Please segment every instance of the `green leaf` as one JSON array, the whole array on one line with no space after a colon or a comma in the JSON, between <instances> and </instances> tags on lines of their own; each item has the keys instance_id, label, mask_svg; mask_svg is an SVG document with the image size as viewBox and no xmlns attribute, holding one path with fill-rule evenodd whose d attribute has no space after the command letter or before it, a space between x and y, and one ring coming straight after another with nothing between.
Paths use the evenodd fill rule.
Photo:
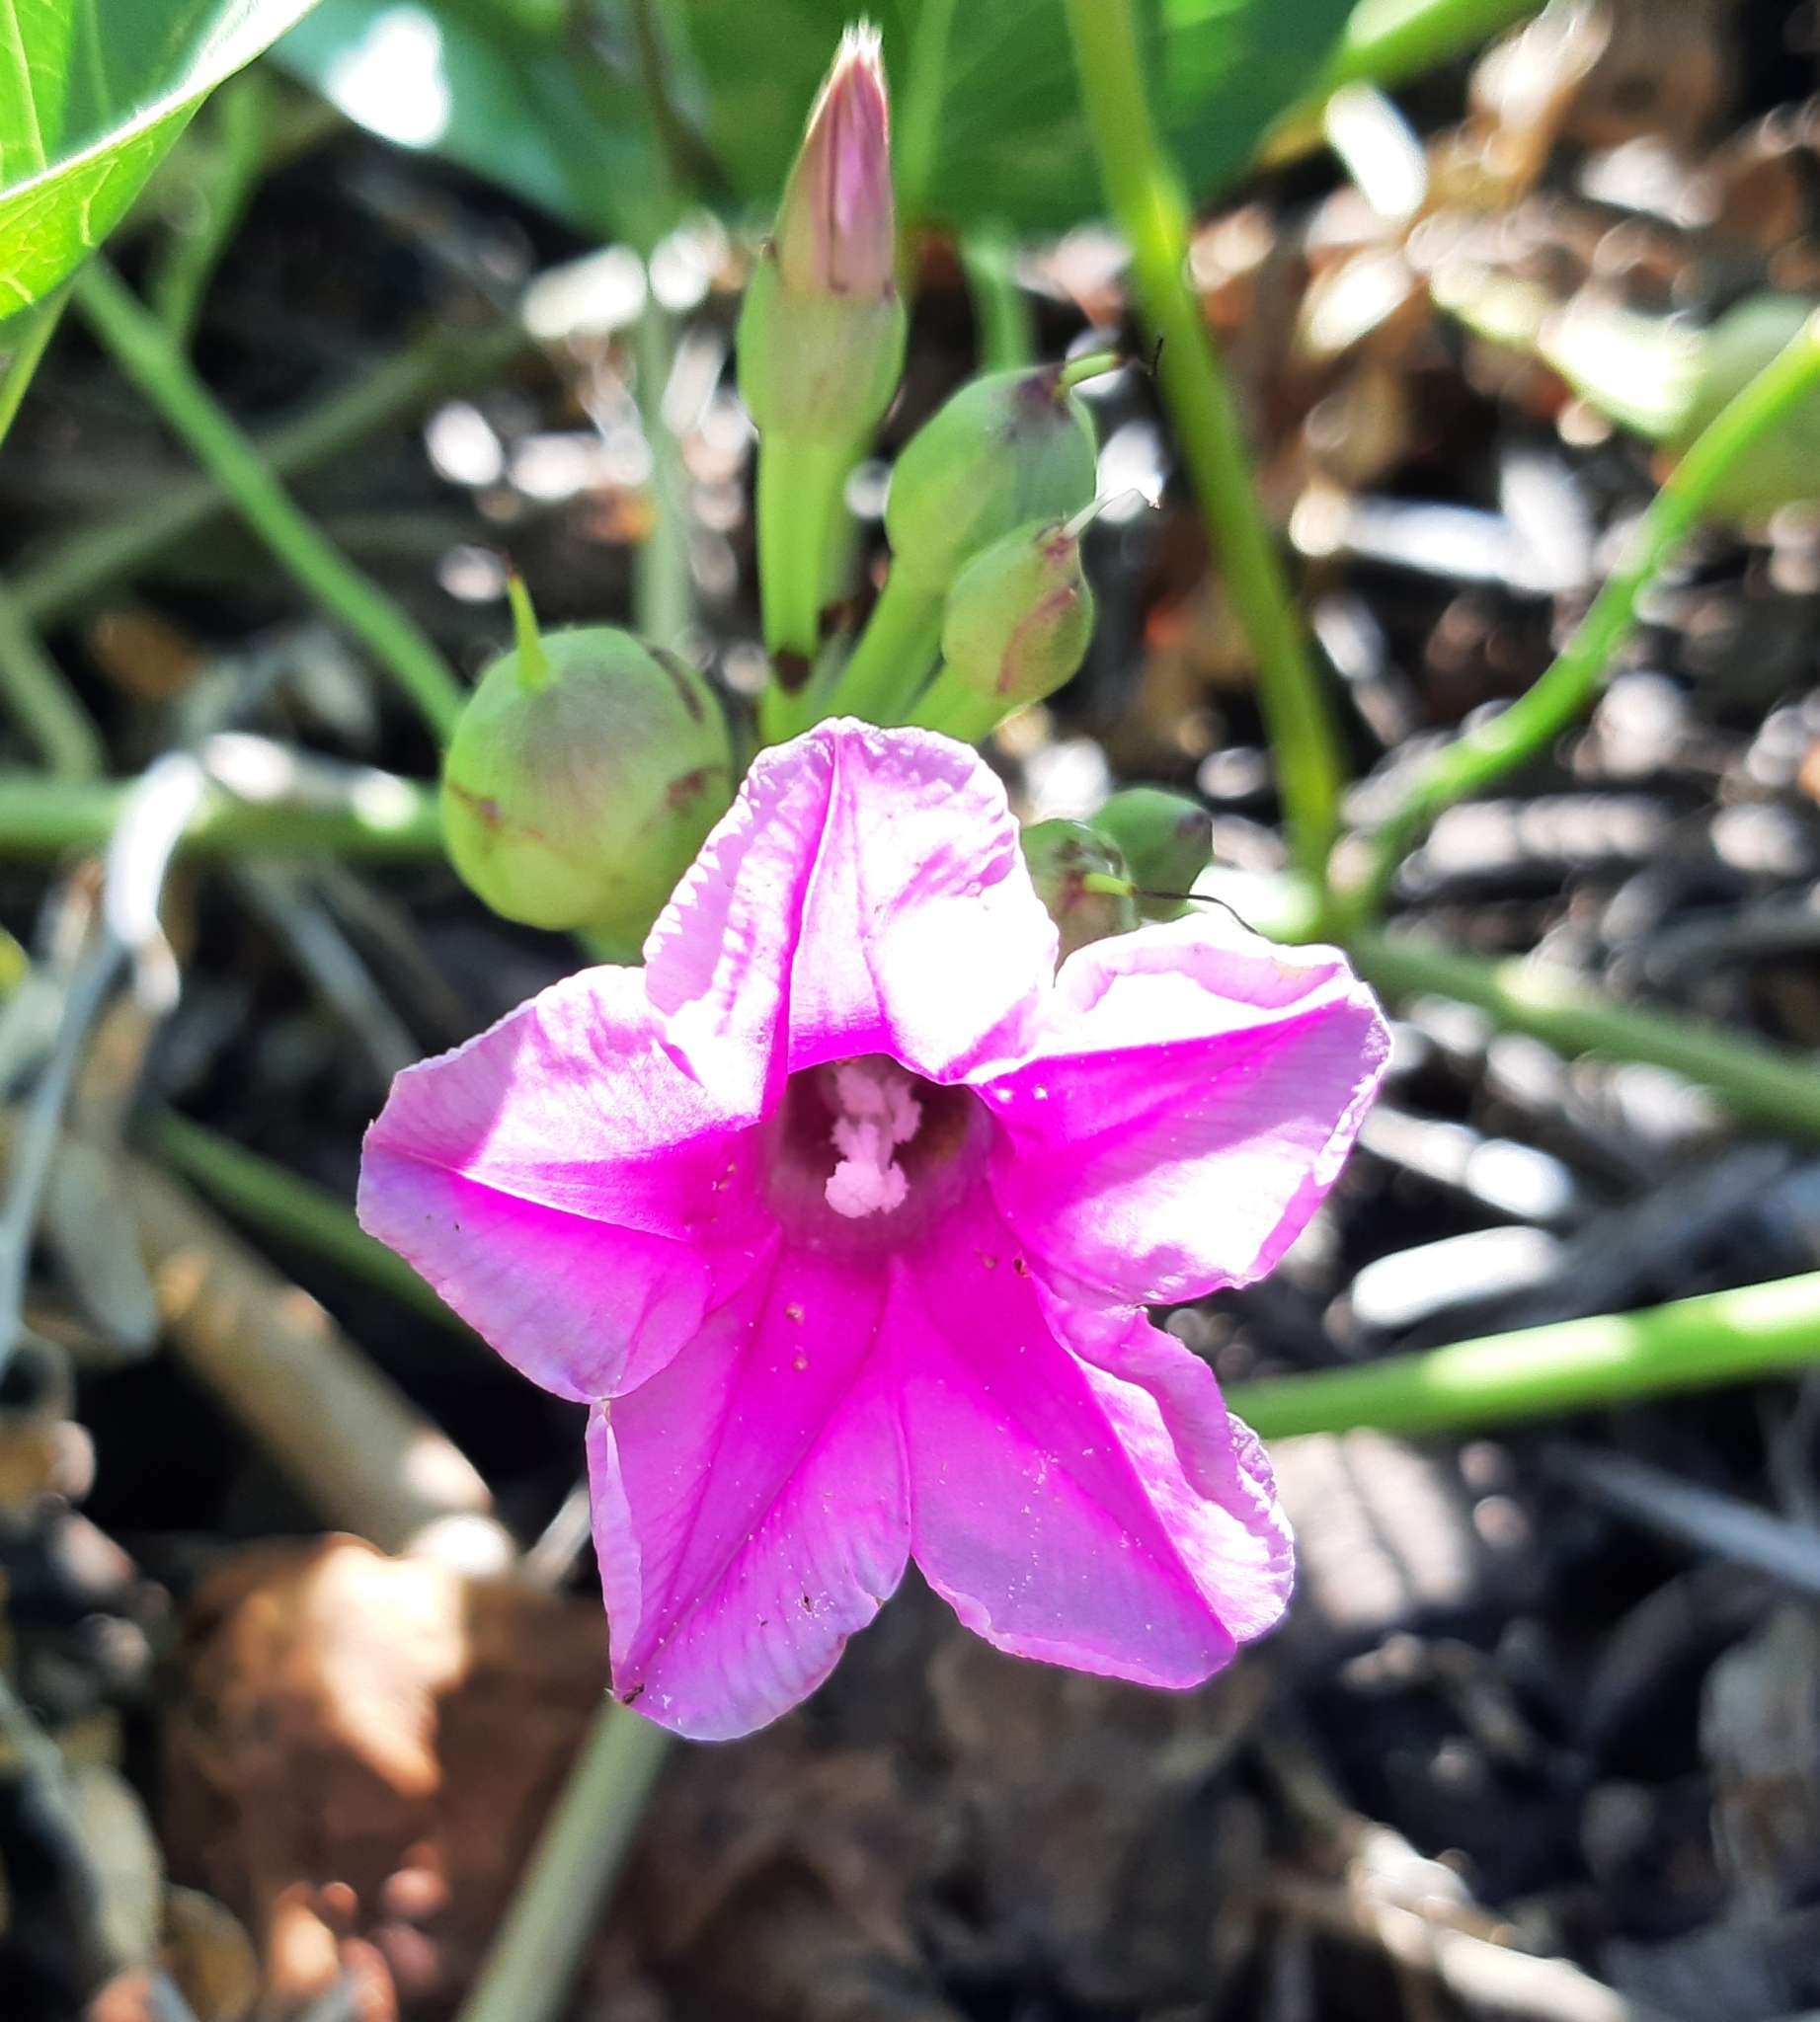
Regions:
<instances>
[{"instance_id":1,"label":"green leaf","mask_svg":"<svg viewBox=\"0 0 1820 2022\"><path fill-rule=\"evenodd\" d=\"M0 316L27 309L60 283L107 237L208 92L255 57L307 12L312 0L0 0Z\"/></svg>"},{"instance_id":2,"label":"green leaf","mask_svg":"<svg viewBox=\"0 0 1820 2022\"><path fill-rule=\"evenodd\" d=\"M928 208L934 220L957 225L998 220L1028 229L1063 229L1101 207L1097 170L1075 85L1063 0L964 0L954 11ZM1150 0L1150 56L1156 111L1196 199L1211 195L1244 167L1269 122L1314 82L1346 24L1350 0ZM852 0L679 0L707 112L707 137L741 194L759 204L773 202L800 137L804 118L844 25L859 11L869 12L884 32L888 72L900 99L909 84L910 46L922 0L893 0L861 11Z\"/></svg>"},{"instance_id":3,"label":"green leaf","mask_svg":"<svg viewBox=\"0 0 1820 2022\"><path fill-rule=\"evenodd\" d=\"M335 103L349 117L400 145L434 150L589 233L648 246L669 216L642 92L633 78L610 69L588 50L568 47L562 38L562 7L539 0L322 0L314 13L277 45L273 59Z\"/></svg>"}]
</instances>

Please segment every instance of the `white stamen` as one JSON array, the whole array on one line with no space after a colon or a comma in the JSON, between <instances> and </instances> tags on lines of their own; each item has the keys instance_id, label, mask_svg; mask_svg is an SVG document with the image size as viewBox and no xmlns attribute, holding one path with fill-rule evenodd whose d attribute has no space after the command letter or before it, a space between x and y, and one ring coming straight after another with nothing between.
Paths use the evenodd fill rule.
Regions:
<instances>
[{"instance_id":1,"label":"white stamen","mask_svg":"<svg viewBox=\"0 0 1820 2022\"><path fill-rule=\"evenodd\" d=\"M826 1184L826 1200L838 1214L855 1219L896 1209L908 1196L908 1177L895 1161L895 1147L914 1138L922 1114L904 1069L889 1061L846 1061L833 1068L831 1096L837 1113L831 1134L842 1157Z\"/></svg>"}]
</instances>

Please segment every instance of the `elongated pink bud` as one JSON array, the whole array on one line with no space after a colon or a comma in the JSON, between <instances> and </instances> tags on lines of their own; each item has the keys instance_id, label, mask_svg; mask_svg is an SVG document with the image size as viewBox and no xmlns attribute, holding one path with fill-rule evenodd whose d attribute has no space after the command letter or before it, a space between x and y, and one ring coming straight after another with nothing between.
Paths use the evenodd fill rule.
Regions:
<instances>
[{"instance_id":1,"label":"elongated pink bud","mask_svg":"<svg viewBox=\"0 0 1820 2022\"><path fill-rule=\"evenodd\" d=\"M895 290L895 210L889 147L889 112L878 30L865 23L848 29L811 115L802 147L792 169L777 219L774 246L783 280L790 289L881 299Z\"/></svg>"}]
</instances>

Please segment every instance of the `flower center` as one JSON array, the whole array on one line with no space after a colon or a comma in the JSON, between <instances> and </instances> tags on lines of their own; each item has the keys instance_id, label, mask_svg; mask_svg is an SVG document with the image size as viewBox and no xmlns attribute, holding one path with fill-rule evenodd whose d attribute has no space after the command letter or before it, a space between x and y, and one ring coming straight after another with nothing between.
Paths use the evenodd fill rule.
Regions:
<instances>
[{"instance_id":1,"label":"flower center","mask_svg":"<svg viewBox=\"0 0 1820 2022\"><path fill-rule=\"evenodd\" d=\"M902 1205L909 1192L908 1174L896 1160L897 1147L915 1138L923 1113L911 1090L910 1076L895 1062L881 1058L842 1061L821 1070L824 1098L834 1112L831 1137L843 1156L826 1183L825 1200L836 1212L851 1219L893 1211Z\"/></svg>"},{"instance_id":2,"label":"flower center","mask_svg":"<svg viewBox=\"0 0 1820 2022\"><path fill-rule=\"evenodd\" d=\"M766 1126L767 1196L772 1208L798 1241L843 1253L899 1248L913 1241L957 1200L988 1150L992 1126L984 1106L969 1089L928 1083L886 1055L871 1055L832 1062L791 1074L780 1107Z\"/></svg>"}]
</instances>

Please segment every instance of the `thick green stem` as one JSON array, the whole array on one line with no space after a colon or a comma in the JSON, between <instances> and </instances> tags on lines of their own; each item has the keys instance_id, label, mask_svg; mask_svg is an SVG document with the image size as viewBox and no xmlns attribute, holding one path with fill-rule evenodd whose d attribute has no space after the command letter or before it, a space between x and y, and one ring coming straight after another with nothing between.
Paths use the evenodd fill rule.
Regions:
<instances>
[{"instance_id":1,"label":"thick green stem","mask_svg":"<svg viewBox=\"0 0 1820 2022\"><path fill-rule=\"evenodd\" d=\"M1374 837L1367 899L1380 895L1417 833L1440 809L1477 791L1543 748L1580 715L1598 688L1614 652L1633 626L1637 597L1694 526L1713 490L1743 454L1820 384L1820 319L1818 313L1701 432L1660 490L1636 529L1623 565L1609 579L1562 652L1538 681L1506 710L1451 744L1421 766Z\"/></svg>"},{"instance_id":2,"label":"thick green stem","mask_svg":"<svg viewBox=\"0 0 1820 2022\"><path fill-rule=\"evenodd\" d=\"M492 381L531 341L514 321L458 337L441 332L387 361L356 385L336 393L314 410L253 441L253 451L276 479L292 478L327 461L445 393ZM14 593L24 613L35 623L45 624L194 535L233 504L225 487L205 475L170 487L162 496L114 519L88 524L19 570Z\"/></svg>"},{"instance_id":3,"label":"thick green stem","mask_svg":"<svg viewBox=\"0 0 1820 2022\"><path fill-rule=\"evenodd\" d=\"M148 1141L164 1160L245 1222L318 1256L385 1291L406 1305L465 1335L469 1330L404 1259L360 1229L352 1206L332 1193L217 1133L166 1110L153 1116L147 1128Z\"/></svg>"},{"instance_id":4,"label":"thick green stem","mask_svg":"<svg viewBox=\"0 0 1820 2022\"><path fill-rule=\"evenodd\" d=\"M186 832L183 850L200 856L331 854L368 860L428 859L440 855L442 845L435 788L375 771L343 808L251 803L210 788ZM131 783L66 780L26 773L0 773L0 858L47 858L72 850L96 850L107 844Z\"/></svg>"},{"instance_id":5,"label":"thick green stem","mask_svg":"<svg viewBox=\"0 0 1820 2022\"><path fill-rule=\"evenodd\" d=\"M1335 830L1342 773L1335 734L1273 537L1250 479L1248 450L1230 391L1185 274L1190 213L1178 179L1155 133L1145 89L1134 0L1067 0L1077 70L1111 209L1132 250L1132 275L1140 308L1162 347L1157 375L1224 571L1226 587L1256 661L1259 700L1275 754L1294 857L1318 882Z\"/></svg>"},{"instance_id":6,"label":"thick green stem","mask_svg":"<svg viewBox=\"0 0 1820 2022\"><path fill-rule=\"evenodd\" d=\"M765 641L773 656L788 655L812 665L821 644L821 614L827 601L831 563L842 533L845 482L859 454L854 445L796 438L771 429L759 445L756 493L756 531Z\"/></svg>"},{"instance_id":7,"label":"thick green stem","mask_svg":"<svg viewBox=\"0 0 1820 2022\"><path fill-rule=\"evenodd\" d=\"M1632 1314L1597 1316L1464 1342L1421 1354L1391 1357L1367 1364L1231 1386L1226 1397L1230 1407L1266 1439L1367 1427L1407 1434L1455 1432L1607 1406L1633 1398L1772 1376L1820 1362L1820 1273L1696 1297Z\"/></svg>"},{"instance_id":8,"label":"thick green stem","mask_svg":"<svg viewBox=\"0 0 1820 2022\"><path fill-rule=\"evenodd\" d=\"M979 743L988 738L1008 713L1004 704L968 686L943 665L907 720L910 726L935 731L965 742Z\"/></svg>"},{"instance_id":9,"label":"thick green stem","mask_svg":"<svg viewBox=\"0 0 1820 2022\"><path fill-rule=\"evenodd\" d=\"M586 1739L482 1973L460 2013L459 2022L548 2022L565 2007L574 1971L630 1846L673 1737L608 1696Z\"/></svg>"},{"instance_id":10,"label":"thick green stem","mask_svg":"<svg viewBox=\"0 0 1820 2022\"><path fill-rule=\"evenodd\" d=\"M1540 12L1539 0L1360 0L1320 79L1306 99L1277 118L1259 150L1259 161L1270 166L1296 159L1322 145L1322 113L1326 100L1345 84L1360 82L1389 87L1474 49L1513 23Z\"/></svg>"},{"instance_id":11,"label":"thick green stem","mask_svg":"<svg viewBox=\"0 0 1820 2022\"><path fill-rule=\"evenodd\" d=\"M962 236L961 253L977 327L978 369L983 373L1027 368L1037 361L1036 324L1028 300L1013 273L1012 241L1001 228L981 227Z\"/></svg>"},{"instance_id":12,"label":"thick green stem","mask_svg":"<svg viewBox=\"0 0 1820 2022\"><path fill-rule=\"evenodd\" d=\"M1609 1059L1645 1061L1669 1068L1707 1088L1742 1118L1789 1132L1820 1136L1820 1072L1805 1059L1742 1033L1721 1034L1694 1021L1620 1006L1572 972L1525 960L1487 962L1400 936L1357 928L1346 939L1360 972L1377 987L1392 995L1440 994L1476 1006L1508 1029L1530 1033L1569 1056L1588 1052Z\"/></svg>"},{"instance_id":13,"label":"thick green stem","mask_svg":"<svg viewBox=\"0 0 1820 2022\"><path fill-rule=\"evenodd\" d=\"M215 402L162 326L100 257L80 273L75 282L76 301L105 347L226 491L246 519L283 566L354 632L397 680L442 742L451 735L466 698L435 647L400 607L348 561L297 508L235 424Z\"/></svg>"},{"instance_id":14,"label":"thick green stem","mask_svg":"<svg viewBox=\"0 0 1820 2022\"><path fill-rule=\"evenodd\" d=\"M0 379L0 443L4 441L70 298L67 283L20 315L9 333L14 344Z\"/></svg>"},{"instance_id":15,"label":"thick green stem","mask_svg":"<svg viewBox=\"0 0 1820 2022\"><path fill-rule=\"evenodd\" d=\"M94 780L104 770L105 752L95 726L38 637L10 589L0 583L0 686L9 705L40 749L56 780Z\"/></svg>"},{"instance_id":16,"label":"thick green stem","mask_svg":"<svg viewBox=\"0 0 1820 2022\"><path fill-rule=\"evenodd\" d=\"M900 212L906 231L913 231L926 221L929 194L939 153L941 118L946 92L947 53L957 0L924 0L917 15L906 84L898 103L895 186Z\"/></svg>"},{"instance_id":17,"label":"thick green stem","mask_svg":"<svg viewBox=\"0 0 1820 2022\"><path fill-rule=\"evenodd\" d=\"M866 627L835 683L821 715L852 716L883 725L899 723L910 709L940 649L943 597L914 582L904 570L893 567Z\"/></svg>"}]
</instances>

